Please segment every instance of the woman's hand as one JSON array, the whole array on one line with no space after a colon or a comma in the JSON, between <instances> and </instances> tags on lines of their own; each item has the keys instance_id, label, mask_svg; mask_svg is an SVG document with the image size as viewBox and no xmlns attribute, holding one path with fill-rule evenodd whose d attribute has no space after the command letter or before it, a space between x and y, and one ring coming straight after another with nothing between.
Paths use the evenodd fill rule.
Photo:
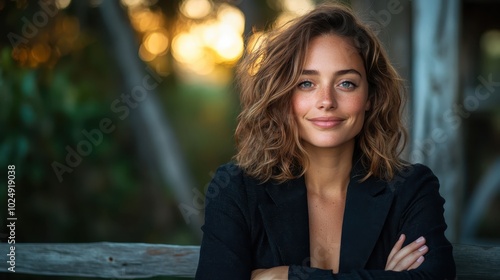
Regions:
<instances>
[{"instance_id":1,"label":"woman's hand","mask_svg":"<svg viewBox=\"0 0 500 280\"><path fill-rule=\"evenodd\" d=\"M399 239L394 246L391 251L386 264L385 270L400 271L409 270L414 269L418 267L423 263L424 259L424 255L428 252L428 248L425 244L426 241L424 237L420 237L415 241L402 248L403 243L406 237L403 233Z\"/></svg>"},{"instance_id":2,"label":"woman's hand","mask_svg":"<svg viewBox=\"0 0 500 280\"><path fill-rule=\"evenodd\" d=\"M385 270L400 271L415 269L423 263L424 259L424 255L428 252L428 248L425 244L426 241L424 237L420 237L415 241L402 248L406 236L403 233L392 249L388 258L386 265ZM267 269L257 269L252 271L251 280L284 280L288 279L288 266L280 266Z\"/></svg>"},{"instance_id":3,"label":"woman's hand","mask_svg":"<svg viewBox=\"0 0 500 280\"><path fill-rule=\"evenodd\" d=\"M252 271L251 280L287 280L288 278L288 273L289 267L287 266L277 266L279 267L275 267L267 269L257 269Z\"/></svg>"}]
</instances>

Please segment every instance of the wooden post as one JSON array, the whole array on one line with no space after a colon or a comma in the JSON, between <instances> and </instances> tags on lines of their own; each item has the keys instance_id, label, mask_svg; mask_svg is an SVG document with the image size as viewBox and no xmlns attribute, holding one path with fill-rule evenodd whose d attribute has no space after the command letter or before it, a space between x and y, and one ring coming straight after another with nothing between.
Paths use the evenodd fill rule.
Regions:
<instances>
[{"instance_id":1,"label":"wooden post","mask_svg":"<svg viewBox=\"0 0 500 280\"><path fill-rule=\"evenodd\" d=\"M412 162L420 162L429 166L441 181L441 193L446 200L445 209L445 216L448 226L447 236L453 241L457 240L458 234L459 211L464 189L464 157L463 146L461 138L462 110L458 101L459 96L458 65L460 10L461 1L449 0L436 1L432 0L413 1L413 62L412 95L413 125L409 157Z\"/></svg>"},{"instance_id":2,"label":"wooden post","mask_svg":"<svg viewBox=\"0 0 500 280\"><path fill-rule=\"evenodd\" d=\"M115 50L116 59L125 81L125 87L130 94L142 89L144 97L134 106L132 122L139 142L143 145L142 149L149 149L152 165L156 167L155 171L172 190L179 204L194 210L187 217L183 214L186 221L200 240L202 235L201 230L201 207L193 204L193 196L192 192L196 187L190 175L174 134L158 101L155 90L163 79L147 68L137 55L137 43L128 21L125 17L119 3L115 1L105 1L99 6L105 28L114 43L113 50ZM179 207L182 213L183 208Z\"/></svg>"}]
</instances>

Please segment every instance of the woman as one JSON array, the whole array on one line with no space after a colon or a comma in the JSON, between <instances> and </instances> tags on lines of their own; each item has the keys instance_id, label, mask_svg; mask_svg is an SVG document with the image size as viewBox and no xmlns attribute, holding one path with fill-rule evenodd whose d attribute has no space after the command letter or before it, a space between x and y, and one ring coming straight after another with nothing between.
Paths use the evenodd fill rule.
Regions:
<instances>
[{"instance_id":1,"label":"woman","mask_svg":"<svg viewBox=\"0 0 500 280\"><path fill-rule=\"evenodd\" d=\"M443 216L443 199L439 194L439 181L426 166L405 164L399 157L406 135L401 119L403 85L373 32L354 17L351 10L341 5L325 5L317 8L281 29L269 34L263 44L244 58L238 68L242 110L236 131L237 153L234 161L219 168L207 191L204 231L196 279L455 279L455 267L451 246L444 234L446 226Z\"/></svg>"}]
</instances>

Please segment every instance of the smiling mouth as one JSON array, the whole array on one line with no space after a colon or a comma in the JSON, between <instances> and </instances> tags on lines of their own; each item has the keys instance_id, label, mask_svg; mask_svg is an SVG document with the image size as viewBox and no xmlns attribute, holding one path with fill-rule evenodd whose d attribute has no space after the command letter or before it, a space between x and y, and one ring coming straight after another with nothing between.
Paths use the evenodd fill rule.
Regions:
<instances>
[{"instance_id":1,"label":"smiling mouth","mask_svg":"<svg viewBox=\"0 0 500 280\"><path fill-rule=\"evenodd\" d=\"M337 118L311 118L313 119L308 119L313 125L324 129L333 128L341 124L344 120L345 119Z\"/></svg>"}]
</instances>

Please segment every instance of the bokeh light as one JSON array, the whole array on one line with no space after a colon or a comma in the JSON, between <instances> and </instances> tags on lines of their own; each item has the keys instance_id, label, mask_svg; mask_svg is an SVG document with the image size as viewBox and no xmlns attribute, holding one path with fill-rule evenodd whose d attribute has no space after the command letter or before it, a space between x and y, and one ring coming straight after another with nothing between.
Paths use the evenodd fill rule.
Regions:
<instances>
[{"instance_id":1,"label":"bokeh light","mask_svg":"<svg viewBox=\"0 0 500 280\"><path fill-rule=\"evenodd\" d=\"M306 13L311 10L315 7L315 5L312 0L303 0L299 1L295 0L281 0L283 6L286 11L292 12L298 15L301 15Z\"/></svg>"},{"instance_id":2,"label":"bokeh light","mask_svg":"<svg viewBox=\"0 0 500 280\"><path fill-rule=\"evenodd\" d=\"M143 0L121 0L121 3L125 6L132 9L137 7L141 5L145 1Z\"/></svg>"},{"instance_id":3,"label":"bokeh light","mask_svg":"<svg viewBox=\"0 0 500 280\"><path fill-rule=\"evenodd\" d=\"M163 53L167 50L168 46L168 38L166 34L166 31L162 30L157 30L145 36L144 45L146 50L150 53L154 55L159 55Z\"/></svg>"},{"instance_id":4,"label":"bokeh light","mask_svg":"<svg viewBox=\"0 0 500 280\"><path fill-rule=\"evenodd\" d=\"M210 1L206 0L186 0L181 4L180 9L181 13L188 18L195 19L200 19L205 17L210 14L210 13L212 9L212 5Z\"/></svg>"},{"instance_id":5,"label":"bokeh light","mask_svg":"<svg viewBox=\"0 0 500 280\"><path fill-rule=\"evenodd\" d=\"M244 34L245 22L245 18L243 12L237 8L233 6L226 4L222 4L219 8L217 12L217 18L220 23L230 27L240 34Z\"/></svg>"},{"instance_id":6,"label":"bokeh light","mask_svg":"<svg viewBox=\"0 0 500 280\"><path fill-rule=\"evenodd\" d=\"M182 33L173 38L172 44L172 54L176 60L182 63L190 64L199 60L203 57L204 54L202 42L199 37L189 33Z\"/></svg>"},{"instance_id":7,"label":"bokeh light","mask_svg":"<svg viewBox=\"0 0 500 280\"><path fill-rule=\"evenodd\" d=\"M153 12L148 9L144 9L138 10L136 9L129 12L132 24L137 31L141 32L145 32L154 30L158 28L161 28L164 23L163 17L161 13L157 13Z\"/></svg>"},{"instance_id":8,"label":"bokeh light","mask_svg":"<svg viewBox=\"0 0 500 280\"><path fill-rule=\"evenodd\" d=\"M162 74L170 73L172 66L182 71L181 75L205 76L205 78L217 80L222 77L230 79L231 68L240 58L245 50L243 34L245 29L245 16L239 8L226 2L215 2L211 0L186 0L180 1L178 18L167 19L162 9L153 9L154 0L120 0L121 5L126 9L132 26L137 33L139 41L138 57ZM80 23L78 18L62 13L53 19L51 32L41 32L26 46L14 48L12 52L13 58L21 64L30 67L36 67L41 64L54 65L59 58L79 48L83 47L80 35ZM64 9L71 5L72 0L53 0L59 9ZM224 79L218 82L225 83Z\"/></svg>"},{"instance_id":9,"label":"bokeh light","mask_svg":"<svg viewBox=\"0 0 500 280\"><path fill-rule=\"evenodd\" d=\"M50 57L51 52L51 48L47 45L43 43L38 43L34 45L34 46L31 50L31 55L37 63L43 63L48 61Z\"/></svg>"},{"instance_id":10,"label":"bokeh light","mask_svg":"<svg viewBox=\"0 0 500 280\"><path fill-rule=\"evenodd\" d=\"M23 44L13 44L13 48L11 54L13 59L18 62L20 66L34 68L44 66L52 67L56 64L60 57L68 54L83 47L84 43L80 35L80 25L79 21L76 17L67 15L63 13L60 13L51 20L47 27L40 28L36 34L28 40L21 41ZM63 5L69 5L69 2L60 1L58 8L66 7Z\"/></svg>"},{"instance_id":11,"label":"bokeh light","mask_svg":"<svg viewBox=\"0 0 500 280\"><path fill-rule=\"evenodd\" d=\"M55 3L56 7L59 9L64 9L68 7L71 2L71 0L56 0Z\"/></svg>"},{"instance_id":12,"label":"bokeh light","mask_svg":"<svg viewBox=\"0 0 500 280\"><path fill-rule=\"evenodd\" d=\"M240 57L243 52L243 41L240 34L230 26L222 24L218 25L218 37L215 44L211 46L217 53L220 58L222 58L222 62L232 62L236 60Z\"/></svg>"},{"instance_id":13,"label":"bokeh light","mask_svg":"<svg viewBox=\"0 0 500 280\"><path fill-rule=\"evenodd\" d=\"M233 6L226 3L215 5L207 0L186 0L181 4L180 9L181 13L186 17L178 24L179 32L172 41L171 50L176 63L179 69L186 73L190 73L195 75L212 76L219 78L226 75L222 73L221 69L234 65L244 52L243 34L245 26L245 17L241 10Z\"/></svg>"},{"instance_id":14,"label":"bokeh light","mask_svg":"<svg viewBox=\"0 0 500 280\"><path fill-rule=\"evenodd\" d=\"M141 59L142 60L146 62L150 62L154 60L157 56L148 51L143 42L143 44L140 45L139 50L139 56Z\"/></svg>"}]
</instances>

